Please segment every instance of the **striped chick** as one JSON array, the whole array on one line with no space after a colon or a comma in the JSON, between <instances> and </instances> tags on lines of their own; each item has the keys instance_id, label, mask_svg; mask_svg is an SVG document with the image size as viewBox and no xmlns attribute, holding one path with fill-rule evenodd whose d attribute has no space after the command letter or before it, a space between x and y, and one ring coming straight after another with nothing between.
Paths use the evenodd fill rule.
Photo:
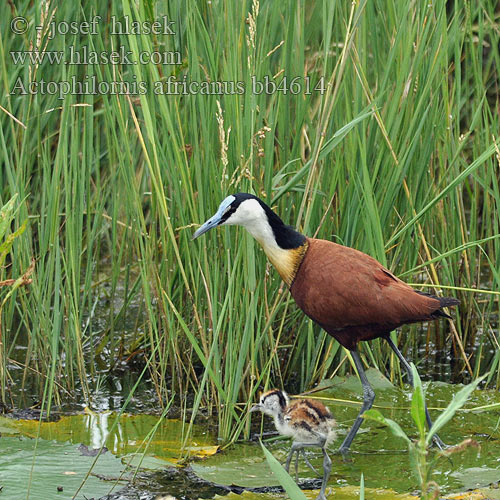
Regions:
<instances>
[{"instance_id":1,"label":"striped chick","mask_svg":"<svg viewBox=\"0 0 500 500\"><path fill-rule=\"evenodd\" d=\"M311 399L299 399L291 402L287 394L283 391L274 388L262 394L259 403L253 406L250 411L259 411L270 416L274 419L275 427L280 434L292 438L293 442L285 467L288 473L293 454L296 453L295 469L296 481L298 474L298 458L300 453L309 467L316 473L317 472L304 454L304 447L321 447L323 454L323 479L320 492L316 500L326 500L325 492L331 469L331 460L326 452L326 448L336 437L335 429L336 423L329 409L321 402Z\"/></svg>"}]
</instances>

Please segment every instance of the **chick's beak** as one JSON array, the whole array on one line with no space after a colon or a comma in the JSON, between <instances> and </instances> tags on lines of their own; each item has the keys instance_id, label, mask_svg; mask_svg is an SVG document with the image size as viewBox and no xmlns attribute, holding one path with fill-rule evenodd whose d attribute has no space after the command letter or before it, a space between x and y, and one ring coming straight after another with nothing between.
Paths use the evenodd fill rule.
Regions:
<instances>
[{"instance_id":1,"label":"chick's beak","mask_svg":"<svg viewBox=\"0 0 500 500\"><path fill-rule=\"evenodd\" d=\"M251 412L260 411L262 407L261 406L260 404L255 404L255 405L251 407L249 411Z\"/></svg>"}]
</instances>

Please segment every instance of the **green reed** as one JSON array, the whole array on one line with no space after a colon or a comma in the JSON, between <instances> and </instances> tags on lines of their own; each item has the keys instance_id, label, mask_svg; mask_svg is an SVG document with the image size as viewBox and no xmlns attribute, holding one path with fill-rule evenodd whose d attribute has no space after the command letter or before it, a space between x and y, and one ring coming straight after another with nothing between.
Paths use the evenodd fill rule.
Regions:
<instances>
[{"instance_id":1,"label":"green reed","mask_svg":"<svg viewBox=\"0 0 500 500\"><path fill-rule=\"evenodd\" d=\"M80 22L101 15L98 35L65 34L42 40L38 50L69 50L69 46L107 52L122 46L134 54L168 51L181 53L182 65L114 65L14 64L9 52L37 46L34 26L49 20L46 11L28 1L11 3L1 21L0 56L2 93L0 99L1 205L17 193L17 208L12 232L28 219L27 231L13 242L9 265L0 271L0 279L21 276L36 258L32 285L15 289L2 311L2 392L5 404L12 404L17 388L9 385L9 374L16 359L26 374L40 373L39 391L46 408L65 400L77 385L90 403L99 371L124 359L146 358L160 404L165 405L173 392L181 398L194 393L194 419L199 408L218 415L220 436L228 442L247 431L246 406L260 388L272 384L298 391L313 385L334 372L351 370L343 350L299 312L257 245L242 229L221 228L192 243L193 230L216 210L219 202L231 192L249 191L261 196L288 222L305 233L347 244L374 256L403 278L429 292L455 294L462 301L452 323L406 328L396 334L402 349L425 368L433 370L433 356L419 360L419 349L446 348L457 360L455 377L473 378L491 369L488 383L498 386L500 379L497 320L500 274L498 147L498 15L495 2L361 1L272 2L123 2L117 5L94 1L59 4L54 19ZM118 96L106 92L95 95L8 95L18 78L51 81L145 82L149 92ZM154 87L182 80L243 82L245 93L229 95L154 95ZM111 35L106 20L125 16L140 22L165 15L174 22L175 35ZM251 93L252 77L279 84L284 76L303 85L302 92ZM401 375L390 354L375 343L362 347L367 362L390 370L391 379ZM13 35L9 22L18 14L32 21L26 35ZM109 313L104 329L97 323L94 310L106 294ZM134 332L122 329L124 320L134 321ZM132 306L139 302L143 312L134 319ZM15 345L28 347L20 358ZM311 91L306 94L304 77L308 77Z\"/></svg>"}]
</instances>

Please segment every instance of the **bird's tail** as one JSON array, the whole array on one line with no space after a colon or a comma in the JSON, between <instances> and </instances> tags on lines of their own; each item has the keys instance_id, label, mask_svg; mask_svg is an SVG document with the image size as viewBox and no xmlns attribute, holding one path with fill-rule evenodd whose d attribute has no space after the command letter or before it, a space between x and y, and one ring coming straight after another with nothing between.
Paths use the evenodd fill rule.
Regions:
<instances>
[{"instance_id":1,"label":"bird's tail","mask_svg":"<svg viewBox=\"0 0 500 500\"><path fill-rule=\"evenodd\" d=\"M431 315L437 317L443 317L451 319L451 317L440 309L446 307L452 307L457 305L461 302L459 300L453 297L440 297L424 292L418 291L419 294L439 300L440 305L438 309Z\"/></svg>"},{"instance_id":2,"label":"bird's tail","mask_svg":"<svg viewBox=\"0 0 500 500\"><path fill-rule=\"evenodd\" d=\"M436 297L440 302L440 309L436 310L434 314L438 316L443 317L450 319L451 319L451 316L442 311L441 308L446 307L451 307L459 304L460 302L459 300L453 297Z\"/></svg>"},{"instance_id":3,"label":"bird's tail","mask_svg":"<svg viewBox=\"0 0 500 500\"><path fill-rule=\"evenodd\" d=\"M440 302L440 307L449 307L454 306L459 304L460 302L459 300L453 297L436 297Z\"/></svg>"}]
</instances>

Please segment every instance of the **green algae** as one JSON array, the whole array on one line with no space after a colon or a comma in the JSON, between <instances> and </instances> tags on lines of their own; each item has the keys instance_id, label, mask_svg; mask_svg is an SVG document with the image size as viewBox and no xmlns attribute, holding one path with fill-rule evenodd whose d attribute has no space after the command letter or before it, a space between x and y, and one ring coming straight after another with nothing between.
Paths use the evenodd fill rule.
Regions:
<instances>
[{"instance_id":1,"label":"green algae","mask_svg":"<svg viewBox=\"0 0 500 500\"><path fill-rule=\"evenodd\" d=\"M45 440L78 444L82 443L94 449L104 446L112 453L120 457L138 453L156 457L171 463L177 463L186 456L205 456L215 453L218 448L213 437L199 426L195 426L187 446L182 450L182 443L185 436L186 427L181 420L171 419L163 419L158 423L159 417L145 414L134 415L124 414L120 416L114 413L96 413L79 415L63 416L58 420L47 422L35 420L15 420L4 418L0 419L0 424L5 428L29 437L38 437ZM150 432L158 424L157 428L152 437L147 437Z\"/></svg>"},{"instance_id":2,"label":"green algae","mask_svg":"<svg viewBox=\"0 0 500 500\"><path fill-rule=\"evenodd\" d=\"M357 380L339 379L333 381L329 388L308 396L317 397L330 407L338 423L338 437L331 450L332 470L329 485L335 489L356 485L363 472L366 488L378 490L391 490L399 494L415 491L418 486L413 475L405 440L394 437L388 428L373 421L365 421L352 446L350 460L346 461L339 455L334 454L357 414L362 397L357 391ZM432 478L440 487L441 494L486 486L500 478L500 437L498 404L500 400L499 392L492 390L476 390L463 410L459 411L439 434L447 445L460 444L465 438L471 438L479 443L479 448L469 448L452 455L450 459L443 457L439 459ZM205 479L224 484L237 484L244 486L272 485L278 483L266 466L263 455L256 444L239 444L195 466L197 473ZM387 389L377 389L375 405L384 415L396 421L411 438L417 438L417 432L410 416L410 393L390 385L380 379ZM440 383L426 384L426 398L431 414L435 419L462 386ZM266 445L278 460L285 461L290 445L287 440L267 440ZM308 459L321 472L322 456L320 450L307 450ZM314 475L303 463L299 463L299 482L312 479ZM240 467L247 471L237 478L230 471L236 471ZM270 419L264 419L264 428L269 429L273 428ZM435 455L438 450L432 449L428 452Z\"/></svg>"},{"instance_id":3,"label":"green algae","mask_svg":"<svg viewBox=\"0 0 500 500\"><path fill-rule=\"evenodd\" d=\"M131 478L136 467L161 471L171 465L190 464L190 472L209 484L245 488L262 488L280 485L269 468L261 449L255 440L235 443L218 454L217 439L204 427L196 424L186 449L181 449L187 427L181 420L163 419L150 415L118 415L114 413L88 414L65 416L54 422L41 422L0 417L2 457L5 463L17 463L11 467L29 470L34 462L35 477L38 468L50 467L50 462L54 461L54 476L49 476L51 489L63 476L59 466L69 470L76 467L61 459L60 452L74 458L83 472L89 470L95 458L81 456L77 447L82 443L91 450L105 446L109 452L99 456L89 478L95 478L92 474L107 475L115 479ZM333 464L329 485L329 496L337 500L359 498L359 478L364 474L365 498L410 500L418 487L413 476L405 442L393 436L388 428L373 421L365 421L352 446L351 459L347 461L335 453L358 411L361 400L355 378L334 380L310 397L318 397L330 407L338 423L338 436L330 451ZM467 403L440 432L441 438L449 445L457 444L470 437L479 443L479 448L468 448L447 458L440 458L431 478L440 486L440 495L448 498L467 499L497 498L498 489L485 489L500 478L500 394L493 390L476 390ZM410 390L396 388L386 380L380 379L375 406L386 416L395 420L412 439L417 436L410 414ZM426 399L432 415L435 419L462 386L430 382L426 387ZM280 462L284 462L290 447L289 440L272 438L264 440L266 446ZM304 487L311 484L319 485L320 479L299 461L299 484ZM242 499L286 498L284 493L244 492ZM320 450L310 449L306 453L313 465L321 472L322 458ZM26 478L21 475L6 480L3 469L0 484L11 489L13 480L26 488ZM106 489L85 484L89 499ZM26 443L21 462L13 444L17 442ZM69 491L82 479L80 474L71 485L64 485L64 491ZM191 498L195 498L197 485L196 480L189 486ZM273 430L271 419L263 419L264 430ZM304 490L307 498L315 498L316 490ZM38 436L38 450L33 461L33 444ZM252 423L255 427L262 417L252 416ZM475 493L456 494L473 488ZM146 484L143 473L141 488ZM105 484L108 492L113 485ZM185 484L194 479L190 475ZM232 493L224 498L231 499Z\"/></svg>"}]
</instances>

